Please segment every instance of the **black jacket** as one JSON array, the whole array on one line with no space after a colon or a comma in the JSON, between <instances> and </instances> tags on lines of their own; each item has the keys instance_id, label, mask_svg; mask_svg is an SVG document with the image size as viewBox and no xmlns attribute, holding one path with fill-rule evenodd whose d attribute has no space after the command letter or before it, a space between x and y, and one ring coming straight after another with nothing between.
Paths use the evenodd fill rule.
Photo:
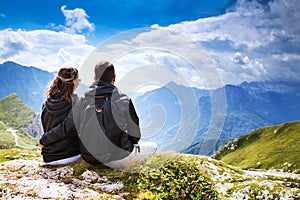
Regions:
<instances>
[{"instance_id":1,"label":"black jacket","mask_svg":"<svg viewBox=\"0 0 300 200\"><path fill-rule=\"evenodd\" d=\"M44 132L43 136L41 137L40 142L43 146L41 154L42 152L44 162L49 162L66 158L74 156L80 154L79 147L79 140L77 132L75 127L69 129L61 135L61 131L51 130L56 126L62 123L62 122L66 123L65 119L68 115L73 106L60 97L59 92L54 98L46 101L43 105L41 119ZM74 96L75 99L79 97Z\"/></svg>"},{"instance_id":2,"label":"black jacket","mask_svg":"<svg viewBox=\"0 0 300 200\"><path fill-rule=\"evenodd\" d=\"M123 94L113 85L100 80L93 83L77 105L77 109L73 109L74 115L74 119L81 141L80 149L82 158L88 162L92 163L105 162L122 159L129 155L133 150L133 144L137 144L141 136L139 125L139 119L136 113L135 109L131 100L127 95ZM95 102L95 98L100 96L106 96L110 97L117 113L114 117L119 119L118 126L123 129L113 135L108 132L104 133L101 129L97 120L89 120L89 112L85 111ZM93 108L91 112L95 112Z\"/></svg>"}]
</instances>

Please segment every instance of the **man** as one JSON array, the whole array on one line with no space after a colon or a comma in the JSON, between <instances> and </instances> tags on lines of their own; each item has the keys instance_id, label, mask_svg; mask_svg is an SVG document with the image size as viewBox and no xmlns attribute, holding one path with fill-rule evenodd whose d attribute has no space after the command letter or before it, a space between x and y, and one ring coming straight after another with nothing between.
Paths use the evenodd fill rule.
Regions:
<instances>
[{"instance_id":1,"label":"man","mask_svg":"<svg viewBox=\"0 0 300 200\"><path fill-rule=\"evenodd\" d=\"M102 163L113 168L125 168L127 164L152 156L156 152L157 148L156 144L151 142L139 142L141 135L139 125L139 119L137 115L133 104L130 98L126 95L121 93L114 84L116 78L114 65L106 61L102 61L95 65L95 82L89 87L89 91L87 91L77 104L74 105L71 113L65 120L65 122L54 128L57 130L44 134L45 138L46 137L58 132L57 128L61 131L61 138L70 127L70 121L74 121L75 126L78 132L81 141L80 148L81 155L84 160L90 163Z\"/></svg>"}]
</instances>

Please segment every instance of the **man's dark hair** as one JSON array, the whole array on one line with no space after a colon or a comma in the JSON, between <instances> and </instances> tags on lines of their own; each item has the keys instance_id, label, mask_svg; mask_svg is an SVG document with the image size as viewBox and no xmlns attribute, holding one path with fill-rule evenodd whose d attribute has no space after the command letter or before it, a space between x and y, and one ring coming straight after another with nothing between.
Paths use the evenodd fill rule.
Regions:
<instances>
[{"instance_id":1,"label":"man's dark hair","mask_svg":"<svg viewBox=\"0 0 300 200\"><path fill-rule=\"evenodd\" d=\"M94 71L95 69L95 75L96 79L99 79L108 83L111 83L115 75L114 65L107 61L102 61L97 64L96 65Z\"/></svg>"}]
</instances>

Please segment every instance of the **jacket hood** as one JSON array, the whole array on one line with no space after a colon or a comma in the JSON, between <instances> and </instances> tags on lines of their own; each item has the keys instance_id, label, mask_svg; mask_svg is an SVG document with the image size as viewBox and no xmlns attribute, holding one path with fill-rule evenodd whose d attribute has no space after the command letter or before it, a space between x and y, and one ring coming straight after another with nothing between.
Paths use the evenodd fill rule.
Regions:
<instances>
[{"instance_id":1,"label":"jacket hood","mask_svg":"<svg viewBox=\"0 0 300 200\"><path fill-rule=\"evenodd\" d=\"M59 116L67 112L73 106L70 104L65 100L61 98L60 94L56 94L56 96L54 98L50 99L47 100L44 105L45 106L44 109L45 109L51 114L55 116Z\"/></svg>"},{"instance_id":2,"label":"jacket hood","mask_svg":"<svg viewBox=\"0 0 300 200\"><path fill-rule=\"evenodd\" d=\"M113 91L116 87L113 85L105 82L101 80L96 80L89 88L89 89L85 94L86 97L94 97L100 95L102 96L111 95Z\"/></svg>"}]
</instances>

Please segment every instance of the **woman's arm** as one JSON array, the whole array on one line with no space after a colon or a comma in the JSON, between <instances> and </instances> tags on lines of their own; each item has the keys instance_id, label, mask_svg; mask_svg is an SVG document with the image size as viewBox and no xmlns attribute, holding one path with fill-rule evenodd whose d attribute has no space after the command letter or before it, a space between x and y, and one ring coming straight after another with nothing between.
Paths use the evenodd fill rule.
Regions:
<instances>
[{"instance_id":1,"label":"woman's arm","mask_svg":"<svg viewBox=\"0 0 300 200\"><path fill-rule=\"evenodd\" d=\"M72 109L71 109L68 115L65 117L64 121L63 121L53 128L47 132L43 134L44 135L40 138L39 143L44 146L55 142L63 139L73 133L73 134L77 132L76 131L73 118L73 114Z\"/></svg>"}]
</instances>

